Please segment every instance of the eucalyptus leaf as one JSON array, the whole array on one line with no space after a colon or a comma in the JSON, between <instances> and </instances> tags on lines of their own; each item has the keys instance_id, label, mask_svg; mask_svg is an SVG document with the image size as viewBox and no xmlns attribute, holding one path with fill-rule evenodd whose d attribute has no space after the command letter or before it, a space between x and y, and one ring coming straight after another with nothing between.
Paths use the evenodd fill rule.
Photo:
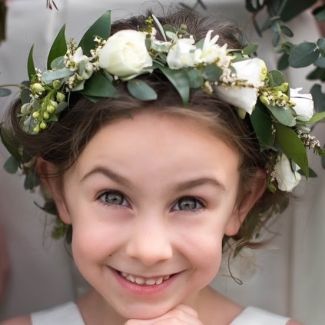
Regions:
<instances>
[{"instance_id":1,"label":"eucalyptus leaf","mask_svg":"<svg viewBox=\"0 0 325 325\"><path fill-rule=\"evenodd\" d=\"M286 126L279 124L275 124L276 132L276 141L279 146L286 156L294 161L302 170L304 174L308 177L309 173L309 170L307 154L304 145L295 132L290 128Z\"/></svg>"},{"instance_id":2,"label":"eucalyptus leaf","mask_svg":"<svg viewBox=\"0 0 325 325\"><path fill-rule=\"evenodd\" d=\"M317 40L317 45L320 51L322 56L325 56L325 38L321 38Z\"/></svg>"},{"instance_id":3,"label":"eucalyptus leaf","mask_svg":"<svg viewBox=\"0 0 325 325\"><path fill-rule=\"evenodd\" d=\"M10 130L5 128L2 123L1 125L0 123L0 137L2 142L10 154L14 157L16 161L21 161L21 155L19 151L19 146L13 135L10 131Z\"/></svg>"},{"instance_id":4,"label":"eucalyptus leaf","mask_svg":"<svg viewBox=\"0 0 325 325\"><path fill-rule=\"evenodd\" d=\"M34 62L33 55L33 51L34 45L33 45L30 50L29 52L27 64L27 68L29 80L32 81L33 76L36 75L35 65Z\"/></svg>"},{"instance_id":5,"label":"eucalyptus leaf","mask_svg":"<svg viewBox=\"0 0 325 325\"><path fill-rule=\"evenodd\" d=\"M287 26L285 25L281 25L281 32L288 37L293 37L294 35L294 34L291 29Z\"/></svg>"},{"instance_id":6,"label":"eucalyptus leaf","mask_svg":"<svg viewBox=\"0 0 325 325\"><path fill-rule=\"evenodd\" d=\"M204 81L204 79L202 75L198 70L194 69L187 69L186 72L189 82L190 88L199 88L203 85Z\"/></svg>"},{"instance_id":7,"label":"eucalyptus leaf","mask_svg":"<svg viewBox=\"0 0 325 325\"><path fill-rule=\"evenodd\" d=\"M315 62L316 60L319 56L320 52L315 43L309 42L304 42L298 45L297 45L292 48L289 57L289 65L296 68L305 67Z\"/></svg>"},{"instance_id":8,"label":"eucalyptus leaf","mask_svg":"<svg viewBox=\"0 0 325 325\"><path fill-rule=\"evenodd\" d=\"M145 101L155 100L157 99L157 95L156 91L145 82L141 80L131 79L133 80L128 81L127 84L127 88L131 95L136 98Z\"/></svg>"},{"instance_id":9,"label":"eucalyptus leaf","mask_svg":"<svg viewBox=\"0 0 325 325\"><path fill-rule=\"evenodd\" d=\"M272 87L276 87L282 85L285 81L285 79L283 73L277 70L273 70L268 72L269 86Z\"/></svg>"},{"instance_id":10,"label":"eucalyptus leaf","mask_svg":"<svg viewBox=\"0 0 325 325\"><path fill-rule=\"evenodd\" d=\"M26 174L24 184L24 189L27 190L32 190L40 184L39 179L35 171L31 171L31 170Z\"/></svg>"},{"instance_id":11,"label":"eucalyptus leaf","mask_svg":"<svg viewBox=\"0 0 325 325\"><path fill-rule=\"evenodd\" d=\"M78 46L82 48L83 50L83 54L89 56L90 56L90 51L95 48L96 42L95 44L94 38L97 36L102 38L106 40L110 35L111 31L111 12L110 10L106 12L98 19L95 22L86 32L82 38Z\"/></svg>"},{"instance_id":12,"label":"eucalyptus leaf","mask_svg":"<svg viewBox=\"0 0 325 325\"><path fill-rule=\"evenodd\" d=\"M322 92L322 90L321 85L317 84L314 84L310 92L313 98L314 104L314 105L316 112L320 112L325 111L325 93Z\"/></svg>"},{"instance_id":13,"label":"eucalyptus leaf","mask_svg":"<svg viewBox=\"0 0 325 325\"><path fill-rule=\"evenodd\" d=\"M174 86L180 95L182 99L182 101L184 105L188 104L189 100L190 91L190 87L188 78L186 74L183 70L173 70L163 66L158 66L158 68Z\"/></svg>"},{"instance_id":14,"label":"eucalyptus leaf","mask_svg":"<svg viewBox=\"0 0 325 325\"><path fill-rule=\"evenodd\" d=\"M325 58L324 56L320 56L314 63L317 67L322 68L324 69L325 67Z\"/></svg>"},{"instance_id":15,"label":"eucalyptus leaf","mask_svg":"<svg viewBox=\"0 0 325 325\"><path fill-rule=\"evenodd\" d=\"M291 109L282 107L267 105L267 107L275 118L278 121L282 124L290 127L296 125L296 121Z\"/></svg>"},{"instance_id":16,"label":"eucalyptus leaf","mask_svg":"<svg viewBox=\"0 0 325 325\"><path fill-rule=\"evenodd\" d=\"M30 88L29 90L30 82L28 81L24 81L23 83L22 81L22 86L20 95L20 99L22 104L29 103L30 101Z\"/></svg>"},{"instance_id":17,"label":"eucalyptus leaf","mask_svg":"<svg viewBox=\"0 0 325 325\"><path fill-rule=\"evenodd\" d=\"M314 5L317 1L318 0L306 0L300 1L294 0L290 0L282 1L284 0L280 0L276 2L284 3L285 4L280 14L282 20L284 21L288 21L299 15L301 13L308 8L309 8ZM272 3L276 1L270 1L267 3Z\"/></svg>"},{"instance_id":18,"label":"eucalyptus leaf","mask_svg":"<svg viewBox=\"0 0 325 325\"><path fill-rule=\"evenodd\" d=\"M65 35L65 25L63 25L56 37L52 45L48 55L47 66L48 70L49 69L51 68L51 64L53 60L61 56L64 56L67 50L67 47Z\"/></svg>"},{"instance_id":19,"label":"eucalyptus leaf","mask_svg":"<svg viewBox=\"0 0 325 325\"><path fill-rule=\"evenodd\" d=\"M255 108L250 116L250 119L256 135L259 142L262 148L269 148L273 146L274 144L274 135L272 131L272 121L269 114L266 112L264 106L263 106L258 102L255 107Z\"/></svg>"},{"instance_id":20,"label":"eucalyptus leaf","mask_svg":"<svg viewBox=\"0 0 325 325\"><path fill-rule=\"evenodd\" d=\"M10 156L6 161L4 164L3 168L9 173L11 174L15 174L18 171L19 167L20 166L18 161L12 156Z\"/></svg>"},{"instance_id":21,"label":"eucalyptus leaf","mask_svg":"<svg viewBox=\"0 0 325 325\"><path fill-rule=\"evenodd\" d=\"M81 93L86 96L93 97L99 97L104 98L108 97L115 98L118 96L117 89L114 87L112 82L104 76L101 72L97 72L88 80L86 81L85 86L82 92Z\"/></svg>"},{"instance_id":22,"label":"eucalyptus leaf","mask_svg":"<svg viewBox=\"0 0 325 325\"><path fill-rule=\"evenodd\" d=\"M222 69L215 64L209 64L205 66L202 71L203 77L205 79L209 81L218 81L220 77L222 74Z\"/></svg>"},{"instance_id":23,"label":"eucalyptus leaf","mask_svg":"<svg viewBox=\"0 0 325 325\"><path fill-rule=\"evenodd\" d=\"M7 88L0 87L0 97L5 97L10 95L11 94L11 90Z\"/></svg>"},{"instance_id":24,"label":"eucalyptus leaf","mask_svg":"<svg viewBox=\"0 0 325 325\"><path fill-rule=\"evenodd\" d=\"M307 75L307 79L310 80L318 80L325 81L325 69L317 67L317 68L312 71Z\"/></svg>"},{"instance_id":25,"label":"eucalyptus leaf","mask_svg":"<svg viewBox=\"0 0 325 325\"><path fill-rule=\"evenodd\" d=\"M283 53L280 57L277 63L277 69L282 70L284 70L288 68L289 66L289 55L287 53Z\"/></svg>"},{"instance_id":26,"label":"eucalyptus leaf","mask_svg":"<svg viewBox=\"0 0 325 325\"><path fill-rule=\"evenodd\" d=\"M323 6L320 6L314 9L313 11L314 17L315 15L316 20L321 21L325 21L325 5L321 5Z\"/></svg>"},{"instance_id":27,"label":"eucalyptus leaf","mask_svg":"<svg viewBox=\"0 0 325 325\"><path fill-rule=\"evenodd\" d=\"M72 75L73 75L74 72L67 68L61 68L63 69L55 70L48 70L43 72L42 75L42 80L45 84L49 84L53 82L54 80L66 78Z\"/></svg>"}]
</instances>

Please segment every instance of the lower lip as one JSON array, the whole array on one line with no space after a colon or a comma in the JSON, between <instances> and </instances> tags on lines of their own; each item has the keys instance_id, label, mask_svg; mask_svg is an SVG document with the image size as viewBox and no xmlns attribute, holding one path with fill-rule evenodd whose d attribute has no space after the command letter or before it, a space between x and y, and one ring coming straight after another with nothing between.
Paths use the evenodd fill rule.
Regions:
<instances>
[{"instance_id":1,"label":"lower lip","mask_svg":"<svg viewBox=\"0 0 325 325\"><path fill-rule=\"evenodd\" d=\"M175 280L179 275L180 273L175 274L170 277L169 279L165 280L160 284L150 285L139 285L135 283L133 283L129 281L125 278L117 271L111 268L110 269L121 286L126 289L130 292L137 295L152 295L159 294L163 291L167 289Z\"/></svg>"}]
</instances>

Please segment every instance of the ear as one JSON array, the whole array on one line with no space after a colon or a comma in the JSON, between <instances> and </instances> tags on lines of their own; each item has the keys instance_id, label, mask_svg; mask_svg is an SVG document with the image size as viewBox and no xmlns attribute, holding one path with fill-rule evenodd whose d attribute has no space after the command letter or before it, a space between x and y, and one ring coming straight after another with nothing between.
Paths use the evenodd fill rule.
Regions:
<instances>
[{"instance_id":1,"label":"ear","mask_svg":"<svg viewBox=\"0 0 325 325\"><path fill-rule=\"evenodd\" d=\"M266 175L264 170L258 170L250 181L249 187L246 191L246 193L238 202L235 206L231 216L229 219L225 229L225 235L232 236L236 235L241 225L245 219L249 212L264 193L266 188Z\"/></svg>"},{"instance_id":2,"label":"ear","mask_svg":"<svg viewBox=\"0 0 325 325\"><path fill-rule=\"evenodd\" d=\"M36 164L36 169L39 176L40 176L41 184L44 190L49 193L50 197L54 200L59 216L64 223L69 224L71 223L70 216L64 197L63 184L62 179L62 175L58 173L58 168L54 164L47 161L41 158L38 158Z\"/></svg>"}]
</instances>

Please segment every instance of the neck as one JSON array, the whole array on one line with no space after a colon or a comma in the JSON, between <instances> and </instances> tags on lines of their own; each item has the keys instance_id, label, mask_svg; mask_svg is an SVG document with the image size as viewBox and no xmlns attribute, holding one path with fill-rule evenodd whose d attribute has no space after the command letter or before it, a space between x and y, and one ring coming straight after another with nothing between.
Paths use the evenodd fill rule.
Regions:
<instances>
[{"instance_id":1,"label":"neck","mask_svg":"<svg viewBox=\"0 0 325 325\"><path fill-rule=\"evenodd\" d=\"M85 324L98 325L104 325L110 324L123 325L127 320L120 315L106 302L104 300L95 290L91 289L91 290L77 300L77 304L80 311Z\"/></svg>"}]
</instances>

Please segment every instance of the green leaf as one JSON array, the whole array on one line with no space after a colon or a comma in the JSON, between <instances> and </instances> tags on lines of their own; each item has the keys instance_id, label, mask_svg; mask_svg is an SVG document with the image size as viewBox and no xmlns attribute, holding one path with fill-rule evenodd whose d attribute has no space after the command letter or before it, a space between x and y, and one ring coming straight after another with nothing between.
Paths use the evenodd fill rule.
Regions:
<instances>
[{"instance_id":1,"label":"green leaf","mask_svg":"<svg viewBox=\"0 0 325 325\"><path fill-rule=\"evenodd\" d=\"M255 107L255 108L250 116L250 119L256 135L259 142L262 148L263 147L268 148L273 146L274 142L274 135L272 131L272 120L270 116L266 111L264 107L258 102Z\"/></svg>"},{"instance_id":2,"label":"green leaf","mask_svg":"<svg viewBox=\"0 0 325 325\"><path fill-rule=\"evenodd\" d=\"M315 110L316 112L320 112L325 111L325 95L322 91L321 85L317 84L316 84L312 87L310 92L313 98Z\"/></svg>"},{"instance_id":3,"label":"green leaf","mask_svg":"<svg viewBox=\"0 0 325 325\"><path fill-rule=\"evenodd\" d=\"M244 49L242 51L244 55L246 55L250 56L256 53L258 46L256 43L251 43L244 47Z\"/></svg>"},{"instance_id":4,"label":"green leaf","mask_svg":"<svg viewBox=\"0 0 325 325\"><path fill-rule=\"evenodd\" d=\"M314 170L313 171L310 167L308 171L308 176L309 178L313 178L317 177L317 175ZM298 170L298 173L302 175L302 176L306 176L302 170L300 170L302 169Z\"/></svg>"},{"instance_id":5,"label":"green leaf","mask_svg":"<svg viewBox=\"0 0 325 325\"><path fill-rule=\"evenodd\" d=\"M321 112L320 112L313 115L311 119L306 123L310 124L314 124L320 122L325 121L325 111Z\"/></svg>"},{"instance_id":6,"label":"green leaf","mask_svg":"<svg viewBox=\"0 0 325 325\"><path fill-rule=\"evenodd\" d=\"M315 62L316 60L319 56L320 52L315 43L309 42L304 42L300 44L293 47L290 53L289 58L289 65L296 68L305 67Z\"/></svg>"},{"instance_id":7,"label":"green leaf","mask_svg":"<svg viewBox=\"0 0 325 325\"><path fill-rule=\"evenodd\" d=\"M66 78L72 75L73 75L74 72L67 68L61 68L63 69L55 70L48 70L43 72L42 75L42 80L45 84L49 84L55 80L60 79Z\"/></svg>"},{"instance_id":8,"label":"green leaf","mask_svg":"<svg viewBox=\"0 0 325 325\"><path fill-rule=\"evenodd\" d=\"M321 38L317 40L317 45L320 51L322 56L325 56L325 38Z\"/></svg>"},{"instance_id":9,"label":"green leaf","mask_svg":"<svg viewBox=\"0 0 325 325\"><path fill-rule=\"evenodd\" d=\"M28 76L30 81L32 81L33 76L36 75L36 72L33 57L33 51L34 45L33 45L30 50L29 52L27 66Z\"/></svg>"},{"instance_id":10,"label":"green leaf","mask_svg":"<svg viewBox=\"0 0 325 325\"><path fill-rule=\"evenodd\" d=\"M296 125L296 121L291 109L286 109L282 107L267 105L268 108L277 121L278 121L282 124L288 126L292 126Z\"/></svg>"},{"instance_id":11,"label":"green leaf","mask_svg":"<svg viewBox=\"0 0 325 325\"><path fill-rule=\"evenodd\" d=\"M279 59L277 63L277 69L282 70L284 70L288 68L289 66L289 55L287 53L283 53Z\"/></svg>"},{"instance_id":12,"label":"green leaf","mask_svg":"<svg viewBox=\"0 0 325 325\"><path fill-rule=\"evenodd\" d=\"M173 70L166 67L160 66L158 66L158 68L174 86L180 95L182 99L184 105L188 104L189 100L190 91L190 87L188 78L186 74L183 70Z\"/></svg>"},{"instance_id":13,"label":"green leaf","mask_svg":"<svg viewBox=\"0 0 325 325\"><path fill-rule=\"evenodd\" d=\"M105 13L98 19L95 22L86 32L82 38L78 46L82 47L84 56L85 55L90 56L90 50L95 48L96 44L94 40L95 36L101 37L102 38L106 40L110 35L111 29L111 11L109 10Z\"/></svg>"},{"instance_id":14,"label":"green leaf","mask_svg":"<svg viewBox=\"0 0 325 325\"><path fill-rule=\"evenodd\" d=\"M325 21L325 5L323 5L318 7L313 10L313 14L315 17L317 21Z\"/></svg>"},{"instance_id":15,"label":"green leaf","mask_svg":"<svg viewBox=\"0 0 325 325\"><path fill-rule=\"evenodd\" d=\"M152 17L161 34L164 39L165 43L167 40L167 38L163 27L156 16L154 15L152 15Z\"/></svg>"},{"instance_id":16,"label":"green leaf","mask_svg":"<svg viewBox=\"0 0 325 325\"><path fill-rule=\"evenodd\" d=\"M293 160L302 170L304 174L308 177L309 173L308 160L306 150L302 142L294 131L290 128L286 126L279 124L275 124L276 132L276 141L279 145L281 149L287 157Z\"/></svg>"},{"instance_id":17,"label":"green leaf","mask_svg":"<svg viewBox=\"0 0 325 325\"><path fill-rule=\"evenodd\" d=\"M133 80L128 81L127 84L127 88L131 95L136 98L145 101L155 100L157 99L157 95L156 91L145 82L141 80L131 79Z\"/></svg>"},{"instance_id":18,"label":"green leaf","mask_svg":"<svg viewBox=\"0 0 325 325\"><path fill-rule=\"evenodd\" d=\"M7 88L0 87L0 97L5 97L10 95L11 94L11 90Z\"/></svg>"},{"instance_id":19,"label":"green leaf","mask_svg":"<svg viewBox=\"0 0 325 325\"><path fill-rule=\"evenodd\" d=\"M67 47L65 35L65 25L63 25L56 37L52 45L48 55L47 66L48 70L49 69L51 68L51 64L53 60L61 56L64 56L67 50Z\"/></svg>"},{"instance_id":20,"label":"green leaf","mask_svg":"<svg viewBox=\"0 0 325 325\"><path fill-rule=\"evenodd\" d=\"M215 64L210 64L206 66L202 69L203 78L209 81L218 81L220 77L222 74L222 69Z\"/></svg>"},{"instance_id":21,"label":"green leaf","mask_svg":"<svg viewBox=\"0 0 325 325\"><path fill-rule=\"evenodd\" d=\"M113 86L112 82L104 76L101 72L97 72L88 80L86 81L85 86L82 92L81 93L86 96L92 97L96 97L107 98L107 97L114 98L118 97L117 89Z\"/></svg>"},{"instance_id":22,"label":"green leaf","mask_svg":"<svg viewBox=\"0 0 325 325\"><path fill-rule=\"evenodd\" d=\"M10 156L6 161L3 167L7 172L11 174L15 174L18 170L19 166L19 162L12 156Z\"/></svg>"},{"instance_id":23,"label":"green leaf","mask_svg":"<svg viewBox=\"0 0 325 325\"><path fill-rule=\"evenodd\" d=\"M269 86L272 87L276 87L282 85L285 81L285 79L283 73L277 70L273 70L268 72Z\"/></svg>"}]
</instances>

